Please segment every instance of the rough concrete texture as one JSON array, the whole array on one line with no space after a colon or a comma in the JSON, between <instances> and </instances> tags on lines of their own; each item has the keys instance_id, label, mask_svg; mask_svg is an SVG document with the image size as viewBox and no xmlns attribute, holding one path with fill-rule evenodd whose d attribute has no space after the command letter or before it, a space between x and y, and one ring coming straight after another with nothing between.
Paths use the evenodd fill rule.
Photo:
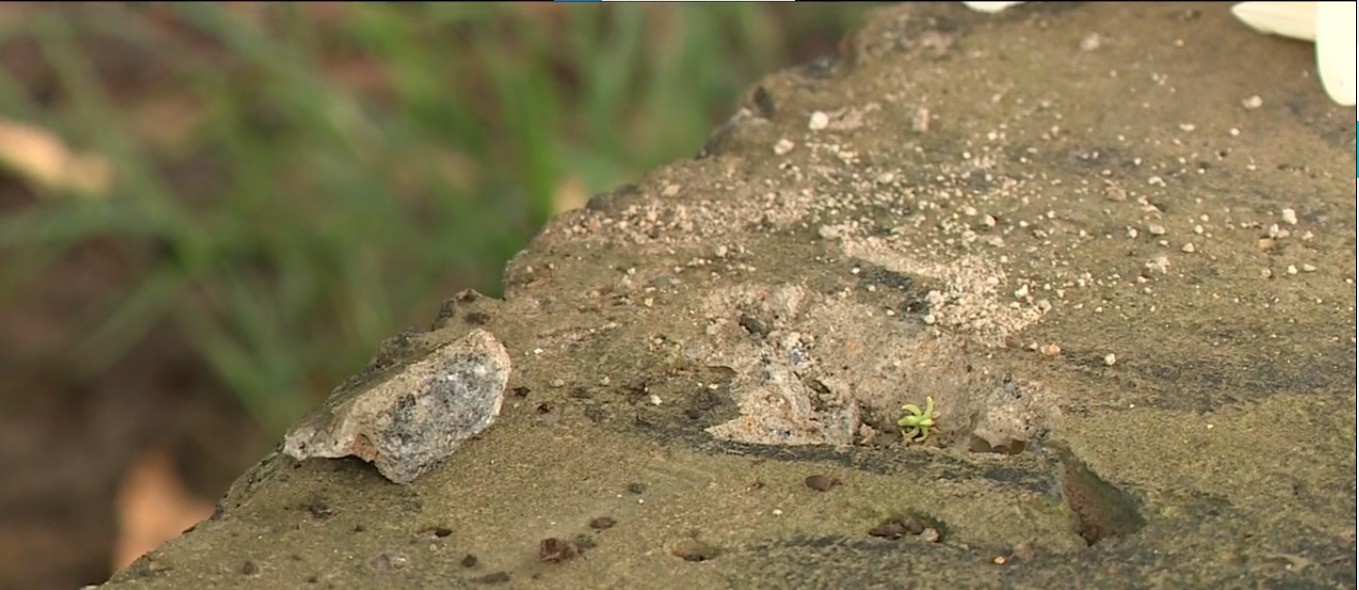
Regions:
<instances>
[{"instance_id":1,"label":"rough concrete texture","mask_svg":"<svg viewBox=\"0 0 1359 590\"><path fill-rule=\"evenodd\" d=\"M1353 111L1330 104L1315 77L1312 45L1256 34L1233 20L1226 5L1027 4L990 17L952 3L885 7L844 42L843 57L767 77L694 160L676 163L556 219L506 268L504 301L465 294L449 302L423 340L433 347L481 327L503 342L515 362L502 418L410 486L394 486L358 459L293 461L275 453L240 478L212 518L115 576L110 588L361 587L748 588L1355 587L1355 228ZM937 426L925 442L906 445L895 425L902 403L923 404L926 395L936 400Z\"/></svg>"}]
</instances>

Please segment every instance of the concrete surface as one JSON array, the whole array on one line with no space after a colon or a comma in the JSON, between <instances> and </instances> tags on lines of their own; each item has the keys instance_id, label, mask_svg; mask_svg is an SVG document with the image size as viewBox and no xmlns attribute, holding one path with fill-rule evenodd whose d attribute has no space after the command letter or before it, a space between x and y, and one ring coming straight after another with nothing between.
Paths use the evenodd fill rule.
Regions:
<instances>
[{"instance_id":1,"label":"concrete surface","mask_svg":"<svg viewBox=\"0 0 1359 590\"><path fill-rule=\"evenodd\" d=\"M1312 45L1253 33L1230 17L1227 4L1028 4L991 17L952 3L885 7L843 43L844 56L764 78L694 160L678 162L556 219L506 268L504 301L464 293L448 302L429 333L392 340L375 361L378 368L413 360L480 327L493 333L514 360L500 420L410 486L395 485L358 459L293 461L276 452L240 478L211 518L114 577L107 588L478 588L748 588L1355 587L1355 224L1353 111L1330 104L1316 79ZM938 415L927 439L907 444L895 425L902 404L923 405L929 396Z\"/></svg>"}]
</instances>

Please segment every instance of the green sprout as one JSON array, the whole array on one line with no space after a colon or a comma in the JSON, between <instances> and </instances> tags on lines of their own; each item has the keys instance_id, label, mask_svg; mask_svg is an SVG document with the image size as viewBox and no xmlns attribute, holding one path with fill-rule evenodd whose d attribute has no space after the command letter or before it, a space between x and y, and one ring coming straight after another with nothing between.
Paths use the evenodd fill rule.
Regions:
<instances>
[{"instance_id":1,"label":"green sprout","mask_svg":"<svg viewBox=\"0 0 1359 590\"><path fill-rule=\"evenodd\" d=\"M911 404L902 405L902 410L905 414L898 422L906 444L913 442L924 442L928 437L930 428L935 425L934 403L932 396L927 396L925 408L923 412L918 406Z\"/></svg>"}]
</instances>

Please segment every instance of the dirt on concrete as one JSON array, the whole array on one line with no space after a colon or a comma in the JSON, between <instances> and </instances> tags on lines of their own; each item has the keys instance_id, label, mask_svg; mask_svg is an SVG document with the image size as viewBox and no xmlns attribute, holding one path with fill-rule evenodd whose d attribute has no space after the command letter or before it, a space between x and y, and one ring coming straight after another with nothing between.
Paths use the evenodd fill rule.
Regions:
<instances>
[{"instance_id":1,"label":"dirt on concrete","mask_svg":"<svg viewBox=\"0 0 1359 590\"><path fill-rule=\"evenodd\" d=\"M408 487L392 484L359 459L294 461L276 452L241 477L209 520L115 576L106 587L455 587L682 588L1065 587L1355 587L1355 202L1349 194L1356 145L1351 110L1329 103L1316 78L1312 45L1257 34L1233 20L1227 4L1028 4L991 16L950 3L885 7L842 44L842 57L769 76L693 160L672 164L554 220L506 267L504 301L465 293L449 300L424 340L433 347L484 328L506 346L514 365L499 421ZM935 424L924 437L902 435L902 405L925 406L930 398Z\"/></svg>"}]
</instances>

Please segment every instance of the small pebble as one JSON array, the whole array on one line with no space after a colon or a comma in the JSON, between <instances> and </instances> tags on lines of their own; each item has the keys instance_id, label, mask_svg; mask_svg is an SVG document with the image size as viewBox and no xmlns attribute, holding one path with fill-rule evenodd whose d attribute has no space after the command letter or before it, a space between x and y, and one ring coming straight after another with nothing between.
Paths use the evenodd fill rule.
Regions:
<instances>
[{"instance_id":1,"label":"small pebble","mask_svg":"<svg viewBox=\"0 0 1359 590\"><path fill-rule=\"evenodd\" d=\"M811 114L808 126L808 130L817 131L825 129L829 123L829 118L827 114L821 111L817 111Z\"/></svg>"},{"instance_id":2,"label":"small pebble","mask_svg":"<svg viewBox=\"0 0 1359 590\"><path fill-rule=\"evenodd\" d=\"M869 531L868 535L893 540L897 540L908 534L913 535L919 535L928 529L915 517L908 515L900 517L888 519Z\"/></svg>"},{"instance_id":3,"label":"small pebble","mask_svg":"<svg viewBox=\"0 0 1359 590\"><path fill-rule=\"evenodd\" d=\"M1117 361L1117 356L1113 353L1109 353L1104 357L1104 361L1107 366L1113 366Z\"/></svg>"},{"instance_id":4,"label":"small pebble","mask_svg":"<svg viewBox=\"0 0 1359 590\"><path fill-rule=\"evenodd\" d=\"M807 477L804 481L806 487L810 488L819 492L826 492L836 485L840 484L840 480L820 474L816 474Z\"/></svg>"},{"instance_id":5,"label":"small pebble","mask_svg":"<svg viewBox=\"0 0 1359 590\"><path fill-rule=\"evenodd\" d=\"M1242 101L1243 107L1249 110L1257 109L1263 105L1263 101L1261 97L1257 95L1252 95Z\"/></svg>"},{"instance_id":6,"label":"small pebble","mask_svg":"<svg viewBox=\"0 0 1359 590\"><path fill-rule=\"evenodd\" d=\"M1304 272L1315 272L1317 269L1317 267L1311 264L1306 264L1306 263L1302 265L1301 270Z\"/></svg>"},{"instance_id":7,"label":"small pebble","mask_svg":"<svg viewBox=\"0 0 1359 590\"><path fill-rule=\"evenodd\" d=\"M547 563L557 563L571 559L579 555L580 549L578 545L573 541L567 539L555 538L547 538L540 541L539 551L540 561Z\"/></svg>"},{"instance_id":8,"label":"small pebble","mask_svg":"<svg viewBox=\"0 0 1359 590\"><path fill-rule=\"evenodd\" d=\"M507 572L500 571L469 579L471 582L481 584L498 584L510 581L510 576Z\"/></svg>"},{"instance_id":9,"label":"small pebble","mask_svg":"<svg viewBox=\"0 0 1359 590\"><path fill-rule=\"evenodd\" d=\"M1153 235L1158 236L1164 235L1167 232L1164 226L1157 224L1150 224L1147 228L1148 232Z\"/></svg>"},{"instance_id":10,"label":"small pebble","mask_svg":"<svg viewBox=\"0 0 1359 590\"><path fill-rule=\"evenodd\" d=\"M1285 208L1280 211L1281 220L1290 225L1297 225L1298 221L1295 210L1289 208Z\"/></svg>"},{"instance_id":11,"label":"small pebble","mask_svg":"<svg viewBox=\"0 0 1359 590\"><path fill-rule=\"evenodd\" d=\"M1273 238L1265 237L1257 240L1256 249L1262 252L1268 252L1273 250L1275 246L1275 242Z\"/></svg>"},{"instance_id":12,"label":"small pebble","mask_svg":"<svg viewBox=\"0 0 1359 590\"><path fill-rule=\"evenodd\" d=\"M919 107L916 112L916 114L912 121L912 127L913 131L921 133L929 131L930 117L930 112L928 108L924 107Z\"/></svg>"},{"instance_id":13,"label":"small pebble","mask_svg":"<svg viewBox=\"0 0 1359 590\"><path fill-rule=\"evenodd\" d=\"M1193 243L1187 243L1182 246L1181 250L1186 253L1192 253L1195 251L1195 247Z\"/></svg>"},{"instance_id":14,"label":"small pebble","mask_svg":"<svg viewBox=\"0 0 1359 590\"><path fill-rule=\"evenodd\" d=\"M672 554L689 562L697 562L711 560L718 556L720 550L716 547L695 539L687 539L678 543L672 547Z\"/></svg>"},{"instance_id":15,"label":"small pebble","mask_svg":"<svg viewBox=\"0 0 1359 590\"><path fill-rule=\"evenodd\" d=\"M1289 265L1287 268L1287 273L1290 275L1296 275L1298 272L1298 268L1294 265Z\"/></svg>"},{"instance_id":16,"label":"small pebble","mask_svg":"<svg viewBox=\"0 0 1359 590\"><path fill-rule=\"evenodd\" d=\"M1148 261L1144 264L1144 268L1149 271L1159 272L1163 274L1167 273L1170 265L1170 261L1168 257L1164 255L1159 255L1153 260Z\"/></svg>"},{"instance_id":17,"label":"small pebble","mask_svg":"<svg viewBox=\"0 0 1359 590\"><path fill-rule=\"evenodd\" d=\"M474 554L468 553L461 559L460 564L464 567L468 568L472 568L478 566L479 560Z\"/></svg>"},{"instance_id":18,"label":"small pebble","mask_svg":"<svg viewBox=\"0 0 1359 590\"><path fill-rule=\"evenodd\" d=\"M409 564L409 558L401 553L385 552L379 554L370 560L369 564L373 569L381 571L398 570L403 568Z\"/></svg>"},{"instance_id":19,"label":"small pebble","mask_svg":"<svg viewBox=\"0 0 1359 590\"><path fill-rule=\"evenodd\" d=\"M1047 357L1054 357L1060 355L1062 350L1060 346L1056 344L1050 343L1044 345L1039 349L1040 353Z\"/></svg>"},{"instance_id":20,"label":"small pebble","mask_svg":"<svg viewBox=\"0 0 1359 590\"><path fill-rule=\"evenodd\" d=\"M794 149L795 145L792 141L785 139L781 139L774 145L773 150L775 154L780 156L788 154Z\"/></svg>"},{"instance_id":21,"label":"small pebble","mask_svg":"<svg viewBox=\"0 0 1359 590\"><path fill-rule=\"evenodd\" d=\"M593 519L590 521L589 526L594 529L601 530L611 528L616 524L616 520L607 516L602 516Z\"/></svg>"}]
</instances>

